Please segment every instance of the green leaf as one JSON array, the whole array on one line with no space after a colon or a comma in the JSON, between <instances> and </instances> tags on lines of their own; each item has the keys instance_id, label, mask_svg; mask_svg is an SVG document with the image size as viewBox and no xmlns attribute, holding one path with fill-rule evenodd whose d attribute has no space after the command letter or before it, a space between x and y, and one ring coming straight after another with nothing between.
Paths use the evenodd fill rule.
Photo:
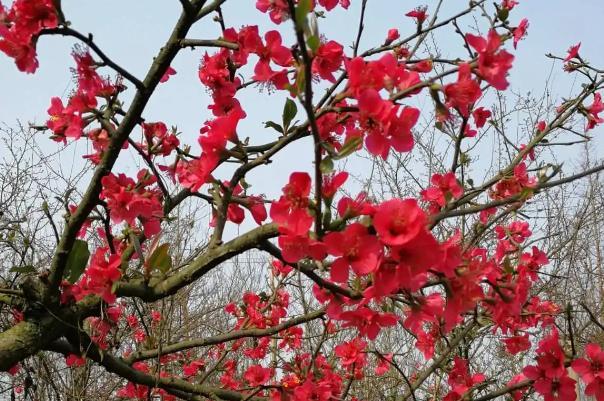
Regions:
<instances>
[{"instance_id":1,"label":"green leaf","mask_svg":"<svg viewBox=\"0 0 604 401\"><path fill-rule=\"evenodd\" d=\"M332 159L328 157L327 157L320 162L320 171L324 174L326 174L331 173L334 169L334 164Z\"/></svg>"},{"instance_id":2,"label":"green leaf","mask_svg":"<svg viewBox=\"0 0 604 401\"><path fill-rule=\"evenodd\" d=\"M72 284L76 282L80 277L85 269L87 265L90 254L87 242L82 240L77 239L74 243L68 257L65 273L67 276L67 280Z\"/></svg>"},{"instance_id":3,"label":"green leaf","mask_svg":"<svg viewBox=\"0 0 604 401\"><path fill-rule=\"evenodd\" d=\"M266 122L265 123L265 128L272 128L279 132L279 133L283 134L283 128L279 125L276 123L272 121L268 121Z\"/></svg>"},{"instance_id":4,"label":"green leaf","mask_svg":"<svg viewBox=\"0 0 604 401\"><path fill-rule=\"evenodd\" d=\"M304 93L306 79L305 78L305 73L304 69L298 69L298 71L296 79L297 94Z\"/></svg>"},{"instance_id":5,"label":"green leaf","mask_svg":"<svg viewBox=\"0 0 604 401\"><path fill-rule=\"evenodd\" d=\"M317 53L316 52L320 45L320 38L315 35L308 37L307 43L308 47L312 50L313 53Z\"/></svg>"},{"instance_id":6,"label":"green leaf","mask_svg":"<svg viewBox=\"0 0 604 401\"><path fill-rule=\"evenodd\" d=\"M284 106L282 117L283 121L283 128L285 132L287 132L290 124L296 115L298 110L297 111L297 106L295 102L291 99L289 98L288 97Z\"/></svg>"},{"instance_id":7,"label":"green leaf","mask_svg":"<svg viewBox=\"0 0 604 401\"><path fill-rule=\"evenodd\" d=\"M148 259L147 259L146 263L150 270L157 269L163 273L167 273L172 267L172 260L169 254L169 244L165 243L156 248Z\"/></svg>"},{"instance_id":8,"label":"green leaf","mask_svg":"<svg viewBox=\"0 0 604 401\"><path fill-rule=\"evenodd\" d=\"M498 11L498 18L503 22L504 22L508 19L509 15L509 9L505 8L500 8Z\"/></svg>"},{"instance_id":9,"label":"green leaf","mask_svg":"<svg viewBox=\"0 0 604 401\"><path fill-rule=\"evenodd\" d=\"M306 15L310 12L312 5L312 0L301 0L295 10L295 17L296 25L304 28L306 24Z\"/></svg>"},{"instance_id":10,"label":"green leaf","mask_svg":"<svg viewBox=\"0 0 604 401\"><path fill-rule=\"evenodd\" d=\"M36 271L33 265L25 265L23 266L16 266L12 267L9 271L15 273L27 274L31 273L35 273Z\"/></svg>"},{"instance_id":11,"label":"green leaf","mask_svg":"<svg viewBox=\"0 0 604 401\"><path fill-rule=\"evenodd\" d=\"M362 142L362 138L360 137L353 137L353 138L345 143L340 150L336 157L336 161L337 160L344 158L348 156L358 149Z\"/></svg>"}]
</instances>

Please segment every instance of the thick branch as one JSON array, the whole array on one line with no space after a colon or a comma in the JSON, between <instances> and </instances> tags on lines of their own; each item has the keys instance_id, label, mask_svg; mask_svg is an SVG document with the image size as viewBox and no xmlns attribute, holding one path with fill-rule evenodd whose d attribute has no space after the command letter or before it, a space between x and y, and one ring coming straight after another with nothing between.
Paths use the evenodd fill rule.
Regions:
<instances>
[{"instance_id":1,"label":"thick branch","mask_svg":"<svg viewBox=\"0 0 604 401\"><path fill-rule=\"evenodd\" d=\"M277 226L273 224L267 224L256 228L228 242L216 247L209 249L186 266L171 276L158 282L148 284L141 280L137 280L129 282L122 282L118 284L115 292L117 296L138 297L148 302L154 301L173 294L187 285L199 279L221 263L226 261L237 255L249 250L257 247L263 241L278 236Z\"/></svg>"}]
</instances>

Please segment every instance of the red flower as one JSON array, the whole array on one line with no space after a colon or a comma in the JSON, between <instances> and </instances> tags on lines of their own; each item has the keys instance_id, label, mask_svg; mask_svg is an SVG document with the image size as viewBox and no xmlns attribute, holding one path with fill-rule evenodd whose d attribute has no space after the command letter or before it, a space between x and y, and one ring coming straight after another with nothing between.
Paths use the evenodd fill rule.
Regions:
<instances>
[{"instance_id":1,"label":"red flower","mask_svg":"<svg viewBox=\"0 0 604 401\"><path fill-rule=\"evenodd\" d=\"M527 171L527 167L525 163L521 161L514 169L514 173L512 177L506 178L497 183L489 195L494 199L504 199L521 193L525 189L529 190L535 187L537 183L535 177L529 177Z\"/></svg>"},{"instance_id":2,"label":"red flower","mask_svg":"<svg viewBox=\"0 0 604 401\"><path fill-rule=\"evenodd\" d=\"M191 363L183 365L183 374L185 377L189 377L194 376L199 372L199 370L205 366L205 364L203 360L195 360L191 362Z\"/></svg>"},{"instance_id":3,"label":"red flower","mask_svg":"<svg viewBox=\"0 0 604 401\"><path fill-rule=\"evenodd\" d=\"M34 73L37 69L39 65L36 52L35 44L29 43L30 42L23 43L19 37L13 32L5 29L4 27L0 26L0 51L4 52L9 57L13 58L18 69L23 72L30 73Z\"/></svg>"},{"instance_id":4,"label":"red flower","mask_svg":"<svg viewBox=\"0 0 604 401\"><path fill-rule=\"evenodd\" d=\"M387 245L404 245L412 240L424 229L427 223L425 213L418 205L416 199L408 199L404 200L396 199L384 202L376 207L376 212L373 219L374 226L382 242Z\"/></svg>"},{"instance_id":5,"label":"red flower","mask_svg":"<svg viewBox=\"0 0 604 401\"><path fill-rule=\"evenodd\" d=\"M307 173L295 172L290 175L289 183L283 189L283 194L278 201L273 202L270 209L270 215L273 221L289 233L301 235L306 234L312 223L312 218L308 212L309 197L311 185L311 178Z\"/></svg>"},{"instance_id":6,"label":"red flower","mask_svg":"<svg viewBox=\"0 0 604 401\"><path fill-rule=\"evenodd\" d=\"M294 269L289 265L285 264L279 260L274 260L272 261L273 273L275 275L279 275L286 276Z\"/></svg>"},{"instance_id":7,"label":"red flower","mask_svg":"<svg viewBox=\"0 0 604 401\"><path fill-rule=\"evenodd\" d=\"M546 401L571 401L575 400L576 396L575 388L576 382L568 376L567 370L564 364L564 352L559 343L559 338L557 330L553 330L547 337L540 341L536 356L537 366L528 366L523 369L523 373L527 378L535 381L534 386L535 390L542 395Z\"/></svg>"},{"instance_id":8,"label":"red flower","mask_svg":"<svg viewBox=\"0 0 604 401\"><path fill-rule=\"evenodd\" d=\"M581 41L577 44L572 46L568 49L566 59L565 57L564 62L567 62L574 58L577 58L579 55L579 50L581 45Z\"/></svg>"},{"instance_id":9,"label":"red flower","mask_svg":"<svg viewBox=\"0 0 604 401\"><path fill-rule=\"evenodd\" d=\"M146 149L149 154L160 154L167 157L179 144L178 138L172 133L168 133L168 130L166 126L163 122L157 122L153 123L142 123L143 133L146 140Z\"/></svg>"},{"instance_id":10,"label":"red flower","mask_svg":"<svg viewBox=\"0 0 604 401\"><path fill-rule=\"evenodd\" d=\"M18 363L10 367L7 371L11 376L14 376L19 373L20 369L21 369L21 365Z\"/></svg>"},{"instance_id":11,"label":"red flower","mask_svg":"<svg viewBox=\"0 0 604 401\"><path fill-rule=\"evenodd\" d=\"M390 369L392 361L393 355L394 354L390 353L379 357L379 359L375 369L375 373L377 376L381 376L388 372Z\"/></svg>"},{"instance_id":12,"label":"red flower","mask_svg":"<svg viewBox=\"0 0 604 401\"><path fill-rule=\"evenodd\" d=\"M260 386L264 384L269 380L272 373L271 369L263 367L259 365L251 365L246 371L243 376L244 378L251 386L255 387Z\"/></svg>"},{"instance_id":13,"label":"red flower","mask_svg":"<svg viewBox=\"0 0 604 401\"><path fill-rule=\"evenodd\" d=\"M415 64L410 67L413 71L416 71L422 73L426 73L431 71L433 67L433 61L429 59L427 59L419 62Z\"/></svg>"},{"instance_id":14,"label":"red flower","mask_svg":"<svg viewBox=\"0 0 604 401\"><path fill-rule=\"evenodd\" d=\"M273 30L265 33L266 46L263 46L257 49L256 53L260 58L256 65L254 70L255 74L253 79L263 82L273 81L278 74L286 74L285 70L278 72L274 72L270 67L270 63L271 61L283 67L287 67L293 62L293 58L290 49L282 45L282 39L280 33L277 31ZM285 80L288 77L285 75Z\"/></svg>"},{"instance_id":15,"label":"red flower","mask_svg":"<svg viewBox=\"0 0 604 401\"><path fill-rule=\"evenodd\" d=\"M212 155L203 154L201 158L188 161L179 161L176 167L176 173L180 184L194 192L198 191L201 186L210 180L211 174L218 164L218 158Z\"/></svg>"},{"instance_id":16,"label":"red flower","mask_svg":"<svg viewBox=\"0 0 604 401\"><path fill-rule=\"evenodd\" d=\"M338 189L344 184L347 179L349 175L347 172L343 171L336 174L326 175L328 176L323 176L322 185L322 196L330 201L334 196Z\"/></svg>"},{"instance_id":17,"label":"red flower","mask_svg":"<svg viewBox=\"0 0 604 401\"><path fill-rule=\"evenodd\" d=\"M116 176L112 173L102 178L101 182L103 187L100 197L106 201L111 214L111 220L115 223L125 222L131 226L137 225L135 219L139 218L143 224L143 229L146 236L149 237L158 233L160 229L159 223L163 215L163 209L161 203L161 192L157 189L147 189L145 187L155 183L155 177L150 175L146 170L140 170L137 176L138 182L122 174Z\"/></svg>"},{"instance_id":18,"label":"red flower","mask_svg":"<svg viewBox=\"0 0 604 401\"><path fill-rule=\"evenodd\" d=\"M480 86L476 80L472 79L470 64L464 63L459 66L458 78L457 82L448 84L444 86L444 92L447 102L447 106L456 108L463 117L468 117L472 104L478 100L482 94Z\"/></svg>"},{"instance_id":19,"label":"red flower","mask_svg":"<svg viewBox=\"0 0 604 401\"><path fill-rule=\"evenodd\" d=\"M509 10L512 10L515 6L519 4L517 0L502 0L501 7L502 8Z\"/></svg>"},{"instance_id":20,"label":"red flower","mask_svg":"<svg viewBox=\"0 0 604 401\"><path fill-rule=\"evenodd\" d=\"M536 392L543 395L545 401L574 401L576 398L576 381L571 378L567 375L557 378L547 378L541 377L535 380L535 382L533 386ZM532 379L531 375L525 371L525 375L529 378Z\"/></svg>"},{"instance_id":21,"label":"red flower","mask_svg":"<svg viewBox=\"0 0 604 401\"><path fill-rule=\"evenodd\" d=\"M3 19L0 23L0 50L10 57L15 59L15 63L20 71L31 73L35 72L38 66L38 62L36 58L36 37L41 30L45 28L55 28L58 24L58 19L53 0L16 0L7 14L0 3L0 15Z\"/></svg>"},{"instance_id":22,"label":"red flower","mask_svg":"<svg viewBox=\"0 0 604 401\"><path fill-rule=\"evenodd\" d=\"M303 235L281 234L278 239L278 244L282 251L283 259L289 263L295 263L304 258L309 257L314 260L321 260L325 258L326 252L324 244L308 237L308 234Z\"/></svg>"},{"instance_id":23,"label":"red flower","mask_svg":"<svg viewBox=\"0 0 604 401\"><path fill-rule=\"evenodd\" d=\"M176 70L170 66L168 68L163 75L160 80L160 83L164 83L168 81L170 77L171 76L176 74Z\"/></svg>"},{"instance_id":24,"label":"red flower","mask_svg":"<svg viewBox=\"0 0 604 401\"><path fill-rule=\"evenodd\" d=\"M594 397L599 401L604 400L604 352L598 344L588 344L585 348L586 355L590 359L580 358L572 362L572 369L579 374L581 378L586 384L585 394Z\"/></svg>"},{"instance_id":25,"label":"red flower","mask_svg":"<svg viewBox=\"0 0 604 401\"><path fill-rule=\"evenodd\" d=\"M472 112L473 117L477 128L482 128L485 124L488 118L490 118L492 114L490 110L487 110L482 107L479 107Z\"/></svg>"},{"instance_id":26,"label":"red flower","mask_svg":"<svg viewBox=\"0 0 604 401\"><path fill-rule=\"evenodd\" d=\"M498 50L501 45L501 38L494 29L491 29L486 39L482 37L470 34L466 34L466 39L470 45L478 52L478 70L482 78L491 84L495 89L502 90L506 90L509 84L506 79L507 74L515 57L504 50Z\"/></svg>"},{"instance_id":27,"label":"red flower","mask_svg":"<svg viewBox=\"0 0 604 401\"><path fill-rule=\"evenodd\" d=\"M335 354L341 361L342 366L349 368L354 365L356 369L357 368L362 368L366 363L366 356L365 352L367 344L366 342L358 338L356 338L351 341L343 343L335 347Z\"/></svg>"},{"instance_id":28,"label":"red flower","mask_svg":"<svg viewBox=\"0 0 604 401\"><path fill-rule=\"evenodd\" d=\"M382 249L378 239L373 235L369 234L367 228L359 223L353 223L347 227L344 231L330 233L324 237L324 241L328 253L338 257L332 264L330 272L332 280L338 282L347 282L350 268L358 275L365 275L374 271L377 267Z\"/></svg>"},{"instance_id":29,"label":"red flower","mask_svg":"<svg viewBox=\"0 0 604 401\"><path fill-rule=\"evenodd\" d=\"M313 73L318 74L321 78L329 81L333 83L335 80L333 73L339 69L342 63L344 57L342 45L334 41L330 41L320 45L313 60L312 69Z\"/></svg>"},{"instance_id":30,"label":"red flower","mask_svg":"<svg viewBox=\"0 0 604 401\"><path fill-rule=\"evenodd\" d=\"M117 87L99 75L96 70L98 66L88 51L84 51L80 49L76 49L72 54L73 57L76 63L76 71L78 79L78 94L84 94L93 99L97 96L108 97L115 93Z\"/></svg>"},{"instance_id":31,"label":"red flower","mask_svg":"<svg viewBox=\"0 0 604 401\"><path fill-rule=\"evenodd\" d=\"M357 57L345 62L346 69L349 77L348 83L348 87L351 93L355 98L359 99L361 92L368 89L374 89L381 90L384 86L384 77L385 73L382 65L377 62L367 62L361 57Z\"/></svg>"},{"instance_id":32,"label":"red flower","mask_svg":"<svg viewBox=\"0 0 604 401\"><path fill-rule=\"evenodd\" d=\"M256 8L260 11L264 13L269 12L269 15L272 22L279 24L289 18L289 7L286 0L256 0Z\"/></svg>"},{"instance_id":33,"label":"red flower","mask_svg":"<svg viewBox=\"0 0 604 401\"><path fill-rule=\"evenodd\" d=\"M393 28L388 30L387 37L385 41L385 45L388 45L393 42L400 37L399 31L397 29Z\"/></svg>"},{"instance_id":34,"label":"red flower","mask_svg":"<svg viewBox=\"0 0 604 401\"><path fill-rule=\"evenodd\" d=\"M604 118L600 117L599 115L604 109L604 104L601 99L601 93L595 93L593 102L590 106L586 108L587 116L587 125L585 131L587 131L594 128L595 126L604 122Z\"/></svg>"},{"instance_id":35,"label":"red flower","mask_svg":"<svg viewBox=\"0 0 604 401\"><path fill-rule=\"evenodd\" d=\"M350 0L318 0L318 3L329 11L336 7L339 3L344 9L348 9L350 5Z\"/></svg>"},{"instance_id":36,"label":"red flower","mask_svg":"<svg viewBox=\"0 0 604 401\"><path fill-rule=\"evenodd\" d=\"M278 346L281 349L288 347L292 350L300 348L302 341L303 328L295 326L297 327L291 327L287 329L280 332L279 335L281 339Z\"/></svg>"},{"instance_id":37,"label":"red flower","mask_svg":"<svg viewBox=\"0 0 604 401\"><path fill-rule=\"evenodd\" d=\"M529 337L530 335L526 334L521 336L514 336L501 340L504 342L507 352L515 355L521 352L527 351L531 345Z\"/></svg>"},{"instance_id":38,"label":"red flower","mask_svg":"<svg viewBox=\"0 0 604 401\"><path fill-rule=\"evenodd\" d=\"M94 294L101 296L109 305L115 301L115 296L113 293L113 284L121 278L121 254L110 254L107 259L108 248L103 247L97 249L90 259L89 265L76 285L75 297L78 301L87 295Z\"/></svg>"},{"instance_id":39,"label":"red flower","mask_svg":"<svg viewBox=\"0 0 604 401\"><path fill-rule=\"evenodd\" d=\"M414 141L411 129L416 123L419 117L419 110L412 107L404 107L399 114L399 107L388 100L383 100L376 89L366 89L360 93L358 98L359 118L361 127L366 130L367 134L365 143L369 152L374 155L378 155L386 159L391 147L400 152L409 152L413 147Z\"/></svg>"},{"instance_id":40,"label":"red flower","mask_svg":"<svg viewBox=\"0 0 604 401\"><path fill-rule=\"evenodd\" d=\"M69 367L79 367L85 365L86 362L84 357L74 354L68 354L65 359L66 365Z\"/></svg>"},{"instance_id":41,"label":"red flower","mask_svg":"<svg viewBox=\"0 0 604 401\"><path fill-rule=\"evenodd\" d=\"M526 35L529 24L528 19L524 18L514 30L513 33L513 40L514 48L517 48L517 45L520 40Z\"/></svg>"},{"instance_id":42,"label":"red flower","mask_svg":"<svg viewBox=\"0 0 604 401\"><path fill-rule=\"evenodd\" d=\"M338 319L345 321L342 327L355 327L358 329L360 336L365 336L370 340L375 340L382 327L389 327L397 325L398 320L397 316L391 313L379 313L372 310L365 306L362 306L355 310L343 312Z\"/></svg>"},{"instance_id":43,"label":"red flower","mask_svg":"<svg viewBox=\"0 0 604 401\"><path fill-rule=\"evenodd\" d=\"M454 173L453 172L449 172L443 175L436 173L431 177L431 186L421 192L422 199L432 203L434 207L431 207L431 211L436 212L446 205L449 200L459 198L463 193L463 189L458 183Z\"/></svg>"},{"instance_id":44,"label":"red flower","mask_svg":"<svg viewBox=\"0 0 604 401\"><path fill-rule=\"evenodd\" d=\"M337 205L338 214L342 217L348 217L346 218L355 217L361 215L368 215L373 213L373 206L367 199L367 193L362 192L354 199L347 197L341 198Z\"/></svg>"},{"instance_id":45,"label":"red flower","mask_svg":"<svg viewBox=\"0 0 604 401\"><path fill-rule=\"evenodd\" d=\"M412 10L405 14L405 16L413 18L417 19L416 20L418 25L420 25L426 20L428 16L426 12L427 10L427 6L422 6L424 7L417 7L416 9Z\"/></svg>"},{"instance_id":46,"label":"red flower","mask_svg":"<svg viewBox=\"0 0 604 401\"><path fill-rule=\"evenodd\" d=\"M245 206L250 212L255 222L260 225L265 221L267 217L267 213L264 200L260 197L256 196L247 196L247 203Z\"/></svg>"},{"instance_id":47,"label":"red flower","mask_svg":"<svg viewBox=\"0 0 604 401\"><path fill-rule=\"evenodd\" d=\"M459 357L454 357L454 365L448 376L448 383L452 390L444 397L443 401L454 401L461 400L467 392L477 384L481 383L485 380L485 376L482 374L478 374L470 375L468 361Z\"/></svg>"},{"instance_id":48,"label":"red flower","mask_svg":"<svg viewBox=\"0 0 604 401\"><path fill-rule=\"evenodd\" d=\"M50 118L47 122L47 126L54 134L52 139L56 141L61 141L65 142L67 138L79 139L82 135L84 123L80 115L75 112L74 108L69 106L64 107L61 99L57 97L53 97L51 100L51 106L47 111L50 117Z\"/></svg>"}]
</instances>

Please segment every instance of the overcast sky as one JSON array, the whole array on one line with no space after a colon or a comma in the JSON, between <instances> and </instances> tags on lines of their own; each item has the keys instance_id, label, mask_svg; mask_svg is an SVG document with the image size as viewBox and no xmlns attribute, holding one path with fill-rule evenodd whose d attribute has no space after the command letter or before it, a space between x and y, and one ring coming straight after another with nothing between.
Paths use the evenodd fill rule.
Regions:
<instances>
[{"instance_id":1,"label":"overcast sky","mask_svg":"<svg viewBox=\"0 0 604 401\"><path fill-rule=\"evenodd\" d=\"M541 93L551 70L554 96L565 96L570 94L574 84L558 64L552 69L552 61L543 57L548 51L563 56L569 46L582 41L581 53L596 66L604 67L604 54L602 46L602 24L604 20L604 5L602 0L521 0L519 6L511 13L510 21L516 22L525 17L530 21L529 36L519 44L511 78L511 90L521 93L531 92ZM77 31L93 33L95 41L110 57L141 79L159 48L165 41L180 11L178 0L63 0L65 15ZM73 65L70 53L74 43L70 38L44 36L38 44L40 67L35 76L19 73L11 60L0 56L0 121L15 126L16 121L44 123L51 96L67 97L74 86L70 69ZM211 116L207 109L209 97L197 79L197 69L203 50L183 51L172 65L178 72L168 83L161 85L143 115L149 121L164 121L168 125L177 125L186 141L195 144L200 125ZM436 1L386 0L369 0L365 31L360 48L366 49L382 42L389 28L399 28L402 36L414 32L416 26L403 14L422 3L429 4L429 14L435 5ZM259 95L254 87L237 95L249 116L240 126L240 136L250 136L255 143L273 139L273 133L263 129L263 121L279 118L286 94ZM255 9L255 0L231 0L223 7L227 26L239 27L246 24L260 24L260 32L277 28L285 35L290 35L291 23L274 26L265 15ZM295 169L310 170L311 154L300 145L279 158L283 168L273 168L268 176L264 172L257 176L255 184L259 192L281 187L291 171ZM320 21L321 34L349 46L355 36L361 0L352 0L351 10L344 12L339 9ZM449 29L444 29L436 38L443 57L464 54L458 37ZM215 38L219 36L219 25L208 18L194 28L189 36L193 38ZM455 14L468 3L461 0L445 0L441 14L442 18ZM86 141L81 141L64 156L78 158L86 149ZM473 16L461 20L461 27L470 32L473 28ZM60 146L41 137L40 142L51 151ZM118 167L123 170L132 170L132 164L122 161ZM598 136L602 129L592 132Z\"/></svg>"}]
</instances>

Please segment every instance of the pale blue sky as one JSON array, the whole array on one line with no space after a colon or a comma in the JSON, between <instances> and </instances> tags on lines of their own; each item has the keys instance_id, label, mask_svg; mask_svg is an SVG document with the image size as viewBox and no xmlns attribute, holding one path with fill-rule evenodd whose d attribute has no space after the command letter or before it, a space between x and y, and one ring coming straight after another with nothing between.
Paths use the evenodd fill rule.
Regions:
<instances>
[{"instance_id":1,"label":"pale blue sky","mask_svg":"<svg viewBox=\"0 0 604 401\"><path fill-rule=\"evenodd\" d=\"M529 35L519 46L511 78L512 90L524 93L530 91L541 92L552 65L543 55L549 51L562 56L570 45L582 41L581 53L596 66L604 67L604 56L602 40L602 22L604 18L604 0L521 0L519 6L511 13L510 21L517 22L525 16L530 22ZM113 59L141 79L158 49L164 42L181 9L178 0L108 0L103 2L88 0L63 0L65 14L75 28L84 33L92 32L98 45ZM70 67L74 66L70 54L74 40L57 36L42 38L38 44L40 67L35 76L19 73L10 59L0 56L0 74L2 85L0 96L0 121L13 125L15 121L44 123L51 96L67 97L73 85ZM209 97L197 79L197 68L203 50L184 50L172 65L179 72L166 84L161 85L143 116L152 121L162 120L169 125L177 125L189 142L196 146L195 140L202 122L210 117L207 108ZM433 8L437 1L385 0L369 0L365 31L360 49L365 49L382 42L389 28L399 28L403 37L415 30L414 24L403 14L424 2ZM279 118L286 94L258 95L255 88L238 94L248 114L239 131L241 136L250 136L255 143L273 139L273 133L263 129L262 121ZM288 22L277 27L254 8L255 0L230 0L223 9L227 26L239 27L245 24L259 24L261 32L274 28L289 35L292 27ZM301 146L280 156L284 168L273 168L270 177L262 172L254 183L258 192L280 188L294 169L310 170L311 156ZM328 18L320 20L321 33L346 45L350 45L356 32L360 0L353 0L349 12L336 11L328 14ZM436 37L445 57L461 54L459 37L446 28ZM189 36L193 38L215 38L219 36L219 24L207 19L194 28ZM557 65L555 69L553 95L563 96L568 95L573 84ZM464 0L445 0L441 16L445 18L457 12L468 3ZM71 153L76 157L87 149L83 140ZM51 151L59 145L41 138L41 143ZM461 21L462 28L469 29L473 22L470 17ZM594 131L594 135L601 133L602 129Z\"/></svg>"}]
</instances>

